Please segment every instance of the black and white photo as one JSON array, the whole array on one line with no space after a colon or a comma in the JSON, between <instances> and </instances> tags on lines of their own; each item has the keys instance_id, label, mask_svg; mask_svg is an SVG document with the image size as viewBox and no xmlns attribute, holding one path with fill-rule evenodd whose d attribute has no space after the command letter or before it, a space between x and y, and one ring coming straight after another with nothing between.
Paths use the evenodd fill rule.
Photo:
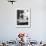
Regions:
<instances>
[{"instance_id":1,"label":"black and white photo","mask_svg":"<svg viewBox=\"0 0 46 46\"><path fill-rule=\"evenodd\" d=\"M17 27L30 27L30 18L31 20L30 16L31 17L30 13L30 9L25 9L27 8L23 9L17 9Z\"/></svg>"}]
</instances>

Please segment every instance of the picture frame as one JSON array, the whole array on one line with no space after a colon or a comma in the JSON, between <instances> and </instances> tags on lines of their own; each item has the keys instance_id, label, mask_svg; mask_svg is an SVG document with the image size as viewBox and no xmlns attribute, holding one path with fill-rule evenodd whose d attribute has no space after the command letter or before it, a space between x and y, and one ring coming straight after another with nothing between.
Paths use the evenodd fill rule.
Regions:
<instances>
[{"instance_id":1,"label":"picture frame","mask_svg":"<svg viewBox=\"0 0 46 46\"><path fill-rule=\"evenodd\" d=\"M30 28L31 26L31 9L29 8L17 8L16 11L16 27L19 28Z\"/></svg>"}]
</instances>

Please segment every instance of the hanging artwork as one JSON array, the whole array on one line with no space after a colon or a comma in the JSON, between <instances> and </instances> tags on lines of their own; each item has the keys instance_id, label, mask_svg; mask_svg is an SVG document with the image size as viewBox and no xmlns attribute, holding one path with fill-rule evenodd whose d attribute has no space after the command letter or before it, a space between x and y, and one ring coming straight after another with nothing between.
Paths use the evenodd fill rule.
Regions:
<instances>
[{"instance_id":1,"label":"hanging artwork","mask_svg":"<svg viewBox=\"0 0 46 46\"><path fill-rule=\"evenodd\" d=\"M16 16L17 14L16 18L17 16L16 21L17 19L16 26L19 27L31 27L31 9L25 8L23 9L17 9L17 10L16 14L17 12Z\"/></svg>"}]
</instances>

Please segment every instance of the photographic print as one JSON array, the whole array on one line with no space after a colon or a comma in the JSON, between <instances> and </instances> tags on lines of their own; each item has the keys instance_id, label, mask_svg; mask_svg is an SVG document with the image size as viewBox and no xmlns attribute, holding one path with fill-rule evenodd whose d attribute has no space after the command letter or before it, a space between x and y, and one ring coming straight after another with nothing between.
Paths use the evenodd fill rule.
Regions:
<instances>
[{"instance_id":1,"label":"photographic print","mask_svg":"<svg viewBox=\"0 0 46 46\"><path fill-rule=\"evenodd\" d=\"M17 9L17 25L16 23L17 27L30 27L31 26L30 23L31 19L30 21L31 17L31 16L30 12L31 13L30 9L25 9L27 8L23 9Z\"/></svg>"}]
</instances>

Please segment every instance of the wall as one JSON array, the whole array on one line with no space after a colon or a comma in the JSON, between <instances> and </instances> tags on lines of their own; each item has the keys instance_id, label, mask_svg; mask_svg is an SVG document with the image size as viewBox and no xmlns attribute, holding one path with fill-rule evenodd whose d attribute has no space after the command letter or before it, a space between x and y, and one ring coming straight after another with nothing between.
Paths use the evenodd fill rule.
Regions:
<instances>
[{"instance_id":1,"label":"wall","mask_svg":"<svg viewBox=\"0 0 46 46\"><path fill-rule=\"evenodd\" d=\"M23 31L30 34L32 39L35 40L39 41L42 40L46 40L46 36L45 38L46 32L46 20L45 22L46 18L46 5L45 7L46 3L45 4L46 1L44 0L17 0L16 4L15 2L13 6L11 3L7 2L7 0L0 0L0 40L12 40L10 39L15 40L15 38L16 38L18 33L22 31ZM16 28L16 15L15 11L16 13L16 8L31 8L31 21L32 23L31 28Z\"/></svg>"}]
</instances>

